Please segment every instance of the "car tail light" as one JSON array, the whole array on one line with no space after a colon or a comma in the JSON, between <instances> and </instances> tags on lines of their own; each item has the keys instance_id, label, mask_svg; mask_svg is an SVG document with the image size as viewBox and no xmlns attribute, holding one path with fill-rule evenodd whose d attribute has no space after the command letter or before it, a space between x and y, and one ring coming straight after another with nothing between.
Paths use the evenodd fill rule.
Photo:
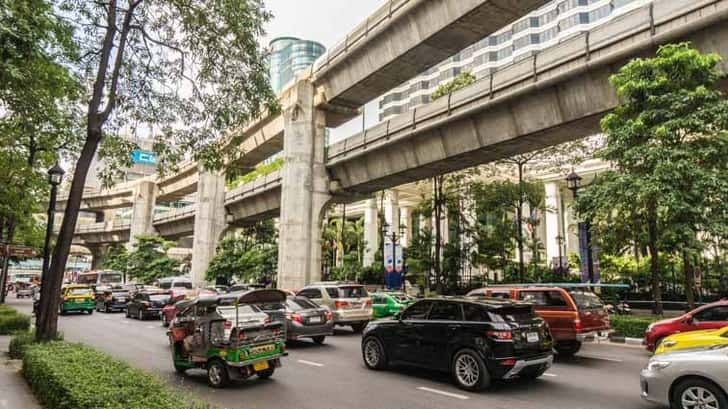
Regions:
<instances>
[{"instance_id":1,"label":"car tail light","mask_svg":"<svg viewBox=\"0 0 728 409\"><path fill-rule=\"evenodd\" d=\"M371 300L367 300L365 303L365 305L369 307L372 306L372 302Z\"/></svg>"},{"instance_id":2,"label":"car tail light","mask_svg":"<svg viewBox=\"0 0 728 409\"><path fill-rule=\"evenodd\" d=\"M504 331L490 330L492 331L487 331L486 334L488 337L493 338L499 340L510 340L514 337L511 331Z\"/></svg>"},{"instance_id":3,"label":"car tail light","mask_svg":"<svg viewBox=\"0 0 728 409\"><path fill-rule=\"evenodd\" d=\"M502 360L501 363L503 365L509 366L513 366L516 364L516 360L514 359L504 359L506 360Z\"/></svg>"},{"instance_id":4,"label":"car tail light","mask_svg":"<svg viewBox=\"0 0 728 409\"><path fill-rule=\"evenodd\" d=\"M326 321L330 321L334 318L333 317L332 313L328 310L326 310L325 313L325 317Z\"/></svg>"},{"instance_id":5,"label":"car tail light","mask_svg":"<svg viewBox=\"0 0 728 409\"><path fill-rule=\"evenodd\" d=\"M335 307L337 308L341 308L350 305L348 301L336 300L335 303Z\"/></svg>"},{"instance_id":6,"label":"car tail light","mask_svg":"<svg viewBox=\"0 0 728 409\"><path fill-rule=\"evenodd\" d=\"M224 328L227 329L231 329L232 327L232 322L228 320L226 320L224 324Z\"/></svg>"},{"instance_id":7,"label":"car tail light","mask_svg":"<svg viewBox=\"0 0 728 409\"><path fill-rule=\"evenodd\" d=\"M287 316L288 319L294 321L301 323L302 323L303 320L301 316L297 313L291 313L287 314Z\"/></svg>"},{"instance_id":8,"label":"car tail light","mask_svg":"<svg viewBox=\"0 0 728 409\"><path fill-rule=\"evenodd\" d=\"M578 332L582 331L583 327L581 321L578 319L577 318L574 322L574 329L577 333Z\"/></svg>"}]
</instances>

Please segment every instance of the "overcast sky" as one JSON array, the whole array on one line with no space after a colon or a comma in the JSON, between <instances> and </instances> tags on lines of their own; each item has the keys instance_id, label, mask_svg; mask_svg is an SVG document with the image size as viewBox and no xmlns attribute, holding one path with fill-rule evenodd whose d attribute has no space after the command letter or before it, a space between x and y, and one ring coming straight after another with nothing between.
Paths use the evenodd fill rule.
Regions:
<instances>
[{"instance_id":1,"label":"overcast sky","mask_svg":"<svg viewBox=\"0 0 728 409\"><path fill-rule=\"evenodd\" d=\"M265 0L266 7L273 13L274 17L268 24L266 42L274 38L284 36L293 36L322 43L327 49L344 38L347 33L374 11L384 0ZM336 129L332 130L331 139L335 141L360 131L362 126L360 117ZM369 127L378 122L378 112L375 101L366 105L366 126Z\"/></svg>"}]
</instances>

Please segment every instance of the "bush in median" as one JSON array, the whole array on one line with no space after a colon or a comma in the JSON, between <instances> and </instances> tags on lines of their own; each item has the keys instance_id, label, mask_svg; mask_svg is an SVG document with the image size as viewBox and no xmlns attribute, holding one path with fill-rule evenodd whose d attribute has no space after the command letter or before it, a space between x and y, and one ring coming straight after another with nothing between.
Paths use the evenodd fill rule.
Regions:
<instances>
[{"instance_id":1,"label":"bush in median","mask_svg":"<svg viewBox=\"0 0 728 409\"><path fill-rule=\"evenodd\" d=\"M93 409L97 408L114 409L200 409L212 407L203 403L187 399L180 393L173 390L151 375L85 345L56 341L47 343L28 345L23 356L23 373L39 401L48 409Z\"/></svg>"},{"instance_id":2,"label":"bush in median","mask_svg":"<svg viewBox=\"0 0 728 409\"><path fill-rule=\"evenodd\" d=\"M27 331L30 326L30 316L20 313L12 307L0 305L0 330L0 335L9 335L15 332L22 331Z\"/></svg>"},{"instance_id":3,"label":"bush in median","mask_svg":"<svg viewBox=\"0 0 728 409\"><path fill-rule=\"evenodd\" d=\"M649 316L636 316L616 315L612 315L610 319L611 327L613 331L613 335L634 338L642 338L647 327L652 323L660 319L659 317Z\"/></svg>"},{"instance_id":4,"label":"bush in median","mask_svg":"<svg viewBox=\"0 0 728 409\"><path fill-rule=\"evenodd\" d=\"M9 348L8 352L10 359L22 359L26 348L30 345L35 343L35 333L28 331L21 332L15 333L9 344ZM63 335L59 332L54 340L58 341L63 340Z\"/></svg>"}]
</instances>

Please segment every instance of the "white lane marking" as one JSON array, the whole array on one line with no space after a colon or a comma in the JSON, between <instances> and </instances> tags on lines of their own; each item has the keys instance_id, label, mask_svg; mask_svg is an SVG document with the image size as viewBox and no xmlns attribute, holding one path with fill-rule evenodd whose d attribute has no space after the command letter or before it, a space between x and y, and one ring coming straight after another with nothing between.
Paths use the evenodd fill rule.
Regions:
<instances>
[{"instance_id":1,"label":"white lane marking","mask_svg":"<svg viewBox=\"0 0 728 409\"><path fill-rule=\"evenodd\" d=\"M591 359L601 360L620 363L624 361L623 360L614 358L585 354L579 354L578 357L581 357Z\"/></svg>"},{"instance_id":2,"label":"white lane marking","mask_svg":"<svg viewBox=\"0 0 728 409\"><path fill-rule=\"evenodd\" d=\"M308 365L318 367L322 367L325 365L320 363L310 361L302 360L297 360L297 362Z\"/></svg>"},{"instance_id":3,"label":"white lane marking","mask_svg":"<svg viewBox=\"0 0 728 409\"><path fill-rule=\"evenodd\" d=\"M155 327L156 326L148 325L146 328L150 329L154 329Z\"/></svg>"},{"instance_id":4,"label":"white lane marking","mask_svg":"<svg viewBox=\"0 0 728 409\"><path fill-rule=\"evenodd\" d=\"M543 376L550 377L555 377L559 376L557 374L549 373L544 373Z\"/></svg>"},{"instance_id":5,"label":"white lane marking","mask_svg":"<svg viewBox=\"0 0 728 409\"><path fill-rule=\"evenodd\" d=\"M458 399L462 400L466 400L470 398L467 396L448 392L426 387L419 387L416 389L432 393L441 395Z\"/></svg>"}]
</instances>

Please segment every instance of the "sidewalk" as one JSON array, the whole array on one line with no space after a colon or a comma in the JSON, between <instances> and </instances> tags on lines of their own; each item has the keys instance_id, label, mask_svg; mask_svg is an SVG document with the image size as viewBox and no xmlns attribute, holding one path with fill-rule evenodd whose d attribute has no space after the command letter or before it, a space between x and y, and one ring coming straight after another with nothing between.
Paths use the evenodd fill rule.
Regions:
<instances>
[{"instance_id":1,"label":"sidewalk","mask_svg":"<svg viewBox=\"0 0 728 409\"><path fill-rule=\"evenodd\" d=\"M33 395L28 385L23 378L20 372L21 366L21 361L9 360L7 355L8 347L11 337L9 336L0 336L0 409L40 409L41 407Z\"/></svg>"}]
</instances>

